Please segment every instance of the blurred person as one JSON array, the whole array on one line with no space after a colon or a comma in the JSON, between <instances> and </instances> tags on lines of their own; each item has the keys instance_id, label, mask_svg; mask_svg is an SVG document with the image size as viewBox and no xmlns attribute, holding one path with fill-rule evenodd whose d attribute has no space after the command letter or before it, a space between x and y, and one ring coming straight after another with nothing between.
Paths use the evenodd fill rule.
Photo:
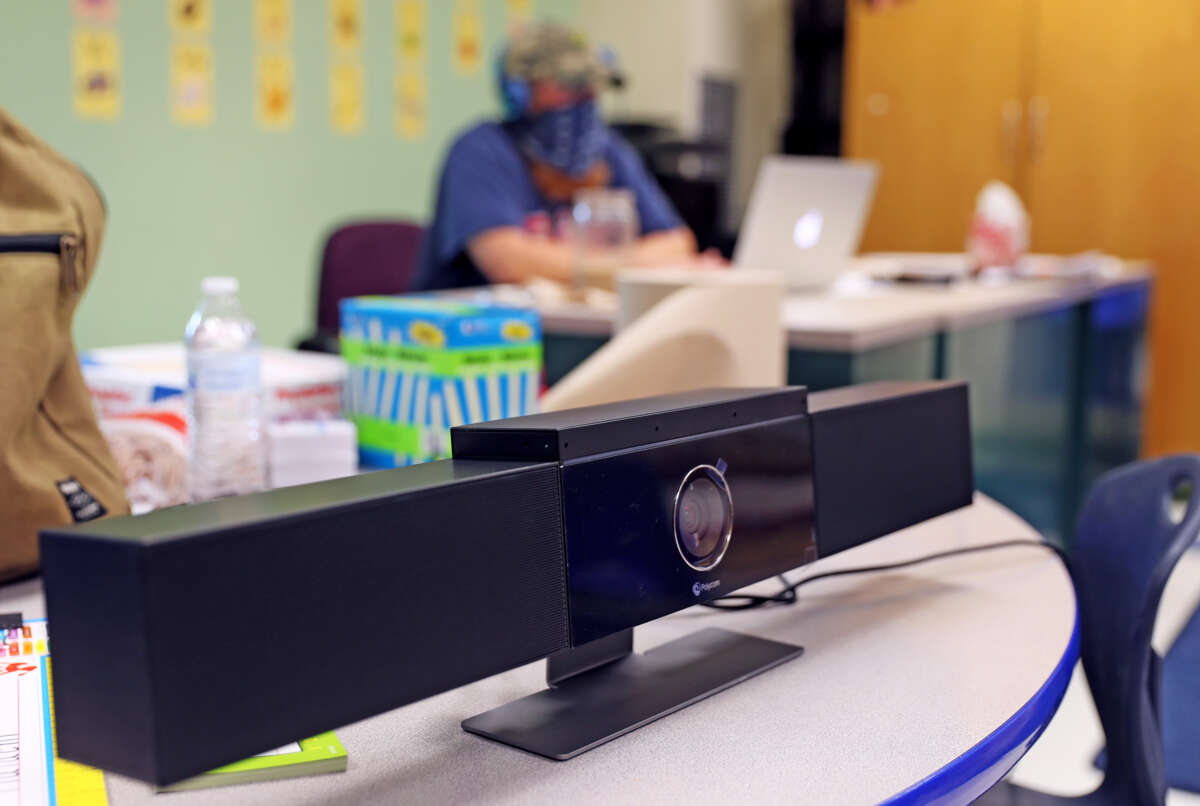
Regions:
<instances>
[{"instance_id":1,"label":"blurred person","mask_svg":"<svg viewBox=\"0 0 1200 806\"><path fill-rule=\"evenodd\" d=\"M426 233L416 285L420 289L454 288L546 278L562 282L573 281L579 255L569 242L554 235L555 224L579 191L596 188L626 188L634 198L639 227L638 236L624 256L624 266L688 262L696 257L696 240L631 146L603 123L596 95L619 80L611 60L590 49L581 34L556 23L540 23L518 31L500 56L497 77L506 119L479 123L458 137L451 147L442 168L433 222Z\"/></svg>"}]
</instances>

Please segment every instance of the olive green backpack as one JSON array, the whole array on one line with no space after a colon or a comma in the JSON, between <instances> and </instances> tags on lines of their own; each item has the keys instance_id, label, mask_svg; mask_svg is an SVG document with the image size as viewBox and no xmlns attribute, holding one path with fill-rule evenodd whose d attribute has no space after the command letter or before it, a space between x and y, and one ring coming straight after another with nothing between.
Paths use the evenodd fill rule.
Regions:
<instances>
[{"instance_id":1,"label":"olive green backpack","mask_svg":"<svg viewBox=\"0 0 1200 806\"><path fill-rule=\"evenodd\" d=\"M121 475L99 428L71 338L73 313L96 265L106 213L98 191L78 168L56 153L0 108L0 582L38 569L38 529L129 512Z\"/></svg>"}]
</instances>

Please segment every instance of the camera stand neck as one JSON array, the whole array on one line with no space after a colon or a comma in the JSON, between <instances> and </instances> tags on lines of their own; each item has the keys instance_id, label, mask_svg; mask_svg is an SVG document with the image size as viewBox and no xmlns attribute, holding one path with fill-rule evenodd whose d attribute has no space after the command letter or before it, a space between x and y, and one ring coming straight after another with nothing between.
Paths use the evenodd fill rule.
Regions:
<instances>
[{"instance_id":1,"label":"camera stand neck","mask_svg":"<svg viewBox=\"0 0 1200 806\"><path fill-rule=\"evenodd\" d=\"M633 627L583 645L560 651L548 657L546 661L546 677L547 685L554 687L580 674L594 670L613 662L618 661L633 654Z\"/></svg>"},{"instance_id":2,"label":"camera stand neck","mask_svg":"<svg viewBox=\"0 0 1200 806\"><path fill-rule=\"evenodd\" d=\"M717 628L706 628L639 654L632 653L632 628L549 657L547 667L548 688L463 721L462 726L466 731L552 759L564 761L801 655L804 648Z\"/></svg>"}]
</instances>

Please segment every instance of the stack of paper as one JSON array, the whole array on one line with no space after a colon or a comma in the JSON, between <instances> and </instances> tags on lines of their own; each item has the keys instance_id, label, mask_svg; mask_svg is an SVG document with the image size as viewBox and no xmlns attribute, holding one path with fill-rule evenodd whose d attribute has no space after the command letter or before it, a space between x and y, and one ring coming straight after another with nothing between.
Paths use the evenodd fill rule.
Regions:
<instances>
[{"instance_id":1,"label":"stack of paper","mask_svg":"<svg viewBox=\"0 0 1200 806\"><path fill-rule=\"evenodd\" d=\"M344 420L299 420L271 423L267 427L269 478L273 487L285 487L353 475L357 470L358 457L356 429L352 422Z\"/></svg>"}]
</instances>

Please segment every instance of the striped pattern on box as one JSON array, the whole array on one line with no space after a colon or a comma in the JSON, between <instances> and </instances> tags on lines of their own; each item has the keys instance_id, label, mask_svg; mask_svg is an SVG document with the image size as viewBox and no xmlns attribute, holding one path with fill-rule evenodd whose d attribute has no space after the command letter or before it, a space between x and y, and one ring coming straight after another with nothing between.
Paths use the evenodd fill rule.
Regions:
<instances>
[{"instance_id":1,"label":"striped pattern on box","mask_svg":"<svg viewBox=\"0 0 1200 806\"><path fill-rule=\"evenodd\" d=\"M358 427L360 462L371 467L395 467L449 456L449 429L456 425L524 415L536 411L542 361L540 324L535 311L464 304L422 296L368 297L344 300L341 311L341 350L350 367L347 401L348 415Z\"/></svg>"}]
</instances>

